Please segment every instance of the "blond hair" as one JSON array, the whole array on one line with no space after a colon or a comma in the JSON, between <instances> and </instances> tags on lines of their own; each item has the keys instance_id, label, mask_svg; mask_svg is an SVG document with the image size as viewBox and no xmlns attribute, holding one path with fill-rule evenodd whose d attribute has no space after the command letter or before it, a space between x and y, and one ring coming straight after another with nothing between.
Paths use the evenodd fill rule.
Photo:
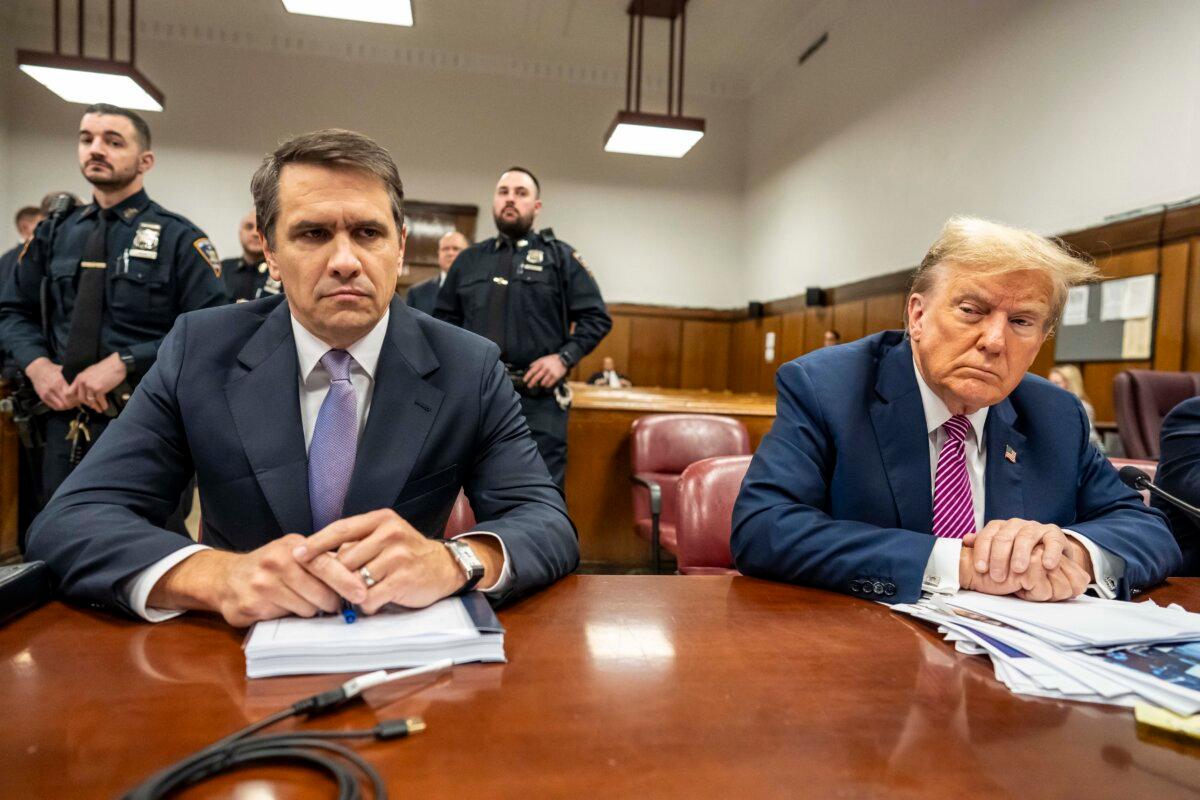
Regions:
<instances>
[{"instance_id":1,"label":"blond hair","mask_svg":"<svg viewBox=\"0 0 1200 800\"><path fill-rule=\"evenodd\" d=\"M1061 241L1048 239L1031 231L1020 229L973 217L955 216L948 220L914 274L909 294L928 294L936 285L943 271L937 268L945 264L979 273L995 275L1032 269L1044 273L1052 283L1051 312L1046 329L1051 331L1063 312L1069 287L1094 281L1098 278L1099 271L1089 258L1074 251Z\"/></svg>"},{"instance_id":2,"label":"blond hair","mask_svg":"<svg viewBox=\"0 0 1200 800\"><path fill-rule=\"evenodd\" d=\"M1086 402L1090 402L1085 390L1082 374L1079 368L1073 364L1066 363L1056 365L1050 370L1049 374L1058 373L1067 385L1069 391L1077 397Z\"/></svg>"}]
</instances>

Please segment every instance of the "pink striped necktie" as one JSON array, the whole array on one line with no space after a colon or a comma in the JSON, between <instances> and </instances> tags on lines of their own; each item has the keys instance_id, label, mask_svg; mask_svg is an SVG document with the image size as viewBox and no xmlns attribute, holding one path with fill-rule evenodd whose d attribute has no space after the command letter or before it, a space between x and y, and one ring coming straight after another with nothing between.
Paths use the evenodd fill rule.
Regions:
<instances>
[{"instance_id":1,"label":"pink striped necktie","mask_svg":"<svg viewBox=\"0 0 1200 800\"><path fill-rule=\"evenodd\" d=\"M961 538L967 534L975 532L975 518L971 488L966 467L964 442L971 424L965 415L954 415L943 426L946 437L941 449L936 468L933 509L933 532L936 537Z\"/></svg>"}]
</instances>

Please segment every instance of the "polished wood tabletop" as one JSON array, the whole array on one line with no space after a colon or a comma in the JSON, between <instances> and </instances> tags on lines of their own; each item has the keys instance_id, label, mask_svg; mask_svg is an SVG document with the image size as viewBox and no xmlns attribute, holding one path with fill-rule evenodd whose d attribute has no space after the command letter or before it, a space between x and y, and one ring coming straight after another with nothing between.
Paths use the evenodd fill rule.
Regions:
<instances>
[{"instance_id":1,"label":"polished wood tabletop","mask_svg":"<svg viewBox=\"0 0 1200 800\"><path fill-rule=\"evenodd\" d=\"M447 675L411 687L379 709L361 705L310 723L289 722L279 727L366 728L379 719L421 714L429 730L407 740L355 745L380 770L393 797L441 798L648 797L1029 798L1195 798L1200 791L1200 746L1141 729L1129 710L1014 696L995 680L985 657L959 655L930 628L873 603L835 594L737 577L574 576L501 612L510 664L458 666ZM113 797L154 771L269 713L343 680L335 675L248 680L244 677L243 634L214 619L193 615L153 626L54 603L0 627L0 798ZM244 771L188 792L183 797L290 798L333 797L333 786L304 771L281 768ZM1173 581L1150 596L1200 611L1200 581Z\"/></svg>"}]
</instances>

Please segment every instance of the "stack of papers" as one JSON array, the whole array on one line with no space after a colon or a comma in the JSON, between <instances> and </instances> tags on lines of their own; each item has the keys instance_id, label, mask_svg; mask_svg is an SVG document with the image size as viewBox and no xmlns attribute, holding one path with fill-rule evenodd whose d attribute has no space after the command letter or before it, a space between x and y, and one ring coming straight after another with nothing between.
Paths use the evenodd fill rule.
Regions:
<instances>
[{"instance_id":1,"label":"stack of papers","mask_svg":"<svg viewBox=\"0 0 1200 800\"><path fill-rule=\"evenodd\" d=\"M971 592L928 597L915 604L893 604L893 610L930 622L962 653L989 655L997 678L1015 693L1131 707L1147 702L1185 716L1200 713L1200 615L1175 607L1159 607L1151 601L1133 603L1085 597L1062 603L1038 603Z\"/></svg>"},{"instance_id":2,"label":"stack of papers","mask_svg":"<svg viewBox=\"0 0 1200 800\"><path fill-rule=\"evenodd\" d=\"M396 668L423 666L444 659L452 659L454 663L481 662L504 662L504 630L485 598L476 592L460 598L446 598L424 609L412 610L389 606L375 615L361 616L353 623L346 623L339 614L308 619L286 618L256 623L244 644L247 678L302 674L359 672Z\"/></svg>"}]
</instances>

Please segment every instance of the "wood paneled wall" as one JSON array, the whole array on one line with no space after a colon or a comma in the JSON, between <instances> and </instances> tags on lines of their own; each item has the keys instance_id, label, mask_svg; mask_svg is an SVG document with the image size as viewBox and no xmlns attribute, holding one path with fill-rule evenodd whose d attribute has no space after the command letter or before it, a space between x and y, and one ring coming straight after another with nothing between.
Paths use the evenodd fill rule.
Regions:
<instances>
[{"instance_id":1,"label":"wood paneled wall","mask_svg":"<svg viewBox=\"0 0 1200 800\"><path fill-rule=\"evenodd\" d=\"M827 290L832 304L822 307L806 307L802 295L766 303L766 316L748 319L744 310L685 309L659 306L612 305L613 331L573 373L582 380L600 369L602 358L609 354L636 385L741 392L774 393L774 373L782 363L822 346L824 331L833 328L848 342L879 331L902 327L909 270L901 271ZM1112 381L1119 371L1134 368L1200 371L1200 206L1192 206L1068 234L1061 238L1073 247L1094 257L1105 279L1147 274L1158 274L1154 358L1141 361L1090 362L1082 365L1085 387L1101 421L1113 421ZM1054 364L1054 339L1050 339L1030 369L1044 376ZM768 362L767 334L775 334L774 358Z\"/></svg>"}]
</instances>

